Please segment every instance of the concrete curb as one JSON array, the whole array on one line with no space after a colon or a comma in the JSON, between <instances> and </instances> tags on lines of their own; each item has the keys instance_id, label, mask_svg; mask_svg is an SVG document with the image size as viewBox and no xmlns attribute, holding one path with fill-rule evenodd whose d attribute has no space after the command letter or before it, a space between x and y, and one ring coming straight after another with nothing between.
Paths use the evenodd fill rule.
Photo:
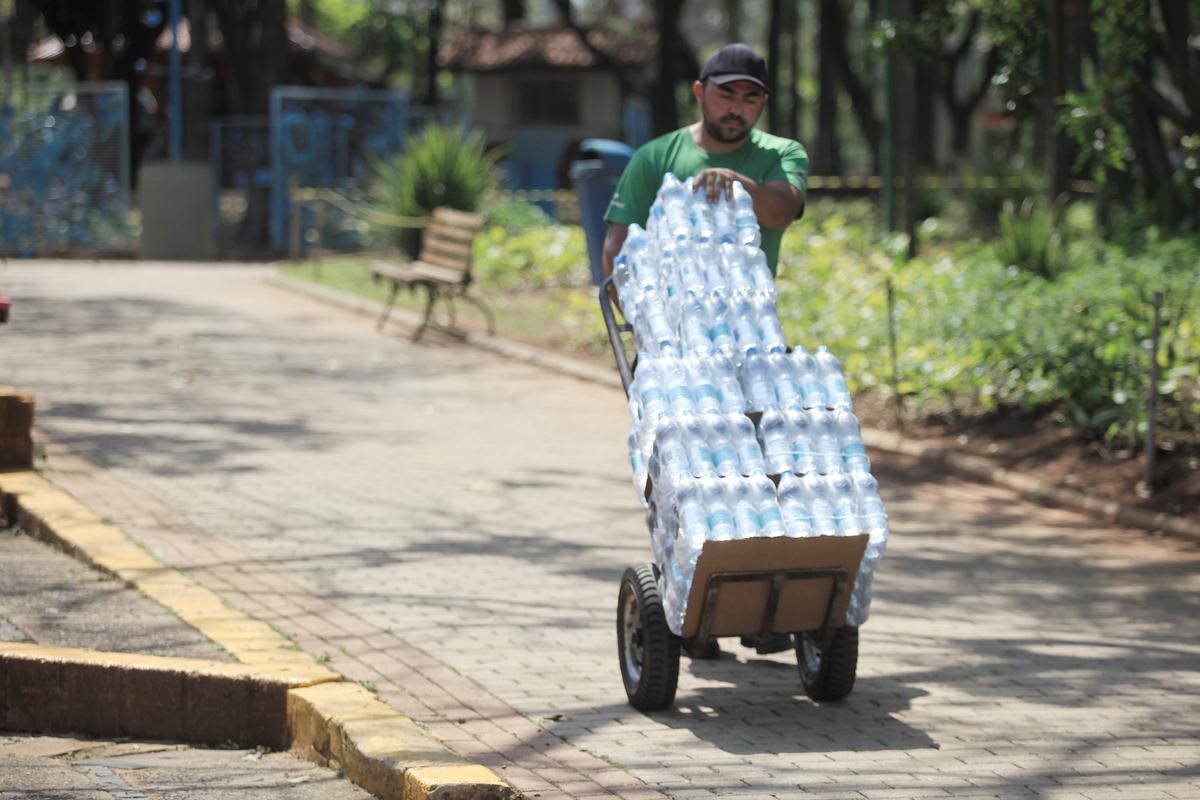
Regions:
<instances>
[{"instance_id":1,"label":"concrete curb","mask_svg":"<svg viewBox=\"0 0 1200 800\"><path fill-rule=\"evenodd\" d=\"M148 595L242 661L235 664L0 643L0 730L159 738L214 744L234 740L241 745L295 748L317 763L340 767L353 782L387 800L508 800L517 794L491 770L465 760L361 686L324 667L269 626L223 603L217 594L154 558L119 530L32 471L0 473L0 502L4 518Z\"/></svg>"},{"instance_id":2,"label":"concrete curb","mask_svg":"<svg viewBox=\"0 0 1200 800\"><path fill-rule=\"evenodd\" d=\"M1076 510L1116 524L1167 534L1193 541L1200 541L1200 521L1165 513L1151 512L1055 486L999 466L985 458L947 448L918 444L891 432L865 429L863 433L864 442L873 449L914 457L925 463L934 464L971 478L1005 486L1037 502ZM478 333L467 333L463 338L467 343L490 352L601 385L622 389L620 378L614 371L604 370L568 357L546 352L532 346ZM378 317L382 312L382 305L277 273L268 277L268 283L362 314ZM416 315L401 309L392 312L392 324L415 328L420 320Z\"/></svg>"}]
</instances>

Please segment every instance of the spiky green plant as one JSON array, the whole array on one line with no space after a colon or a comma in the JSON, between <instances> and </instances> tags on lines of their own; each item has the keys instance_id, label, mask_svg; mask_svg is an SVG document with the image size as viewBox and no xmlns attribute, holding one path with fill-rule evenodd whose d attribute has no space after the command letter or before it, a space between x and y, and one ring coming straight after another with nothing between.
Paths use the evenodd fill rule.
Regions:
<instances>
[{"instance_id":1,"label":"spiky green plant","mask_svg":"<svg viewBox=\"0 0 1200 800\"><path fill-rule=\"evenodd\" d=\"M404 152L376 164L370 195L375 205L383 211L404 217L428 216L435 207L444 206L466 211L479 211L499 187L497 163L502 153L488 150L486 137L482 131L432 124L410 139ZM386 236L415 258L420 246L420 231L412 228L393 228Z\"/></svg>"},{"instance_id":2,"label":"spiky green plant","mask_svg":"<svg viewBox=\"0 0 1200 800\"><path fill-rule=\"evenodd\" d=\"M1018 207L1011 201L1005 201L999 220L1000 236L998 251L1005 263L1052 281L1066 268L1066 250L1056 213L1028 196Z\"/></svg>"}]
</instances>

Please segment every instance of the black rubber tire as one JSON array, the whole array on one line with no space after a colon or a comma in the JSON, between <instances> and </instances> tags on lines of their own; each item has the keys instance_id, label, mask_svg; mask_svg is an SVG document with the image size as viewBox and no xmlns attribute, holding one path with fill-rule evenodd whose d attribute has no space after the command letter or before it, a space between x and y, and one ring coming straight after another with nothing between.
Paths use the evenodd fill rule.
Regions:
<instances>
[{"instance_id":1,"label":"black rubber tire","mask_svg":"<svg viewBox=\"0 0 1200 800\"><path fill-rule=\"evenodd\" d=\"M617 618L618 655L625 690L631 705L641 711L665 710L673 704L678 682L680 651L680 642L668 627L664 611L651 564L627 568L622 577L618 600Z\"/></svg>"},{"instance_id":2,"label":"black rubber tire","mask_svg":"<svg viewBox=\"0 0 1200 800\"><path fill-rule=\"evenodd\" d=\"M796 635L796 653L801 683L808 697L819 702L838 702L849 695L855 683L859 644L859 632L857 626L846 626L837 629L827 652L821 650L817 632L804 632Z\"/></svg>"}]
</instances>

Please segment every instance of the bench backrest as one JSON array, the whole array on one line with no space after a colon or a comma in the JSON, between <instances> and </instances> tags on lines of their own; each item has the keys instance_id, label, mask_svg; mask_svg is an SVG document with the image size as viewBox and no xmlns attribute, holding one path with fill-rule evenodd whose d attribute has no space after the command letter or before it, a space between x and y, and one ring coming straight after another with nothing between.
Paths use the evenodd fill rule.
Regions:
<instances>
[{"instance_id":1,"label":"bench backrest","mask_svg":"<svg viewBox=\"0 0 1200 800\"><path fill-rule=\"evenodd\" d=\"M421 250L418 257L419 261L447 269L469 274L472 245L474 239L484 225L484 218L477 214L444 207L434 209L431 222L423 231Z\"/></svg>"}]
</instances>

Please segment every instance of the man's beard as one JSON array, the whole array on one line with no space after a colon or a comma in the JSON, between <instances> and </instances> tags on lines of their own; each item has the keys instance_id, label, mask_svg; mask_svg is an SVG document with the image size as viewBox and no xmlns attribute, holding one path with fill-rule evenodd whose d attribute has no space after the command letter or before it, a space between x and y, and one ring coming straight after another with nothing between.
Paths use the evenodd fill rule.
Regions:
<instances>
[{"instance_id":1,"label":"man's beard","mask_svg":"<svg viewBox=\"0 0 1200 800\"><path fill-rule=\"evenodd\" d=\"M716 122L710 121L708 115L704 115L703 122L706 132L714 139L723 143L735 143L743 141L747 138L751 128L743 118L732 115L727 115ZM742 125L740 133L732 136L726 135L720 127L723 122L736 122Z\"/></svg>"}]
</instances>

